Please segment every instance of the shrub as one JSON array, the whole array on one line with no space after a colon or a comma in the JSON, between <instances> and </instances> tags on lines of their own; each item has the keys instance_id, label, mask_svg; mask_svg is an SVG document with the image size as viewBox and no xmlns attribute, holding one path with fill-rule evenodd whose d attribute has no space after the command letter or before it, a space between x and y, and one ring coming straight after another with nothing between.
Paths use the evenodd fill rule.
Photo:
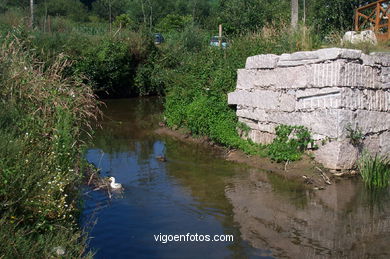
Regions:
<instances>
[{"instance_id":1,"label":"shrub","mask_svg":"<svg viewBox=\"0 0 390 259\"><path fill-rule=\"evenodd\" d=\"M360 173L365 184L370 188L384 188L388 186L390 179L390 159L386 157L381 156L377 154L371 155L367 152L363 152L357 163Z\"/></svg>"},{"instance_id":2,"label":"shrub","mask_svg":"<svg viewBox=\"0 0 390 259\"><path fill-rule=\"evenodd\" d=\"M278 125L276 128L276 137L270 145L269 148L268 154L271 159L278 162L285 161L295 161L300 159L303 153L307 148L310 144L312 148L315 142L311 137L310 133L306 127L300 126Z\"/></svg>"},{"instance_id":3,"label":"shrub","mask_svg":"<svg viewBox=\"0 0 390 259\"><path fill-rule=\"evenodd\" d=\"M145 93L151 93L150 89L141 89L149 87L148 85L143 83L141 75L136 84L133 82L137 71L137 67L149 57L155 50L155 48L150 38L144 36L139 34L132 34L128 37L114 38L110 37L100 40L95 45L88 48L77 61L74 67L74 73L85 75L93 86L95 92L102 96L120 97L133 96Z\"/></svg>"},{"instance_id":4,"label":"shrub","mask_svg":"<svg viewBox=\"0 0 390 259\"><path fill-rule=\"evenodd\" d=\"M189 16L183 16L175 14L169 14L165 17L157 24L156 29L160 31L165 33L168 32L177 31L181 31L191 23L193 19L192 16L188 15Z\"/></svg>"}]
</instances>

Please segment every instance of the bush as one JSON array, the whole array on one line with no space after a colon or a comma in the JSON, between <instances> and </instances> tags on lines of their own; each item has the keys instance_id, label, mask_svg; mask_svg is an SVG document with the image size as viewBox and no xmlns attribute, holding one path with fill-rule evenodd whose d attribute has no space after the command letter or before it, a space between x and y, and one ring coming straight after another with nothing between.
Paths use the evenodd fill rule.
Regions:
<instances>
[{"instance_id":1,"label":"bush","mask_svg":"<svg viewBox=\"0 0 390 259\"><path fill-rule=\"evenodd\" d=\"M273 141L269 146L268 154L271 159L278 162L287 161L295 161L300 159L303 153L307 148L310 144L312 148L315 142L311 137L310 133L306 127L301 126L279 125L275 128L276 132L276 137Z\"/></svg>"},{"instance_id":2,"label":"bush","mask_svg":"<svg viewBox=\"0 0 390 259\"><path fill-rule=\"evenodd\" d=\"M88 48L77 61L74 67L74 73L78 74L82 74L86 76L94 87L95 92L102 96L119 97L134 96L146 93L151 93L158 92L158 89L151 90L147 84L143 82L144 77L140 75L135 84L135 80L138 66L156 51L154 46L150 38L137 34L131 34L130 37L115 38L111 37L105 38L101 40L96 44Z\"/></svg>"}]
</instances>

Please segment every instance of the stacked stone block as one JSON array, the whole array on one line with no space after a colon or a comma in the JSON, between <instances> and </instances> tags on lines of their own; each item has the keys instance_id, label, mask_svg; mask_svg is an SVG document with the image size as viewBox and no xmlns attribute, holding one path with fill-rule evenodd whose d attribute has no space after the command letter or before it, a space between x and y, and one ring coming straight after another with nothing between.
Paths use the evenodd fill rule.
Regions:
<instances>
[{"instance_id":1,"label":"stacked stone block","mask_svg":"<svg viewBox=\"0 0 390 259\"><path fill-rule=\"evenodd\" d=\"M315 153L316 160L333 169L349 169L353 167L359 153L363 148L371 152L386 155L390 153L390 53L374 53L367 55L358 50L331 48L314 51L306 51L279 55L257 55L247 59L245 69L239 69L236 90L228 95L229 104L237 106L237 115L240 121L245 123L250 127L249 138L258 143L271 143L275 135L275 127L280 124L295 125L302 125L309 128L320 147ZM364 135L363 144L358 147L352 146L349 141L347 128L349 124L356 129L361 129Z\"/></svg>"}]
</instances>

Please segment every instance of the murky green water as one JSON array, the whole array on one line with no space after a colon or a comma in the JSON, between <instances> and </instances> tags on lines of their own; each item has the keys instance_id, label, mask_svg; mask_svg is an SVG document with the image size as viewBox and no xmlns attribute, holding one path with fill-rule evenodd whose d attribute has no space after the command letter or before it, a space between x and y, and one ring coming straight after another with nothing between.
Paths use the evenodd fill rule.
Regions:
<instances>
[{"instance_id":1,"label":"murky green water","mask_svg":"<svg viewBox=\"0 0 390 259\"><path fill-rule=\"evenodd\" d=\"M87 159L102 169L102 176L114 176L124 187L124 192L115 194L111 201L103 192L91 192L86 196L83 223L89 229L91 237L90 248L97 251L96 258L283 258L390 258L390 200L387 194L379 198L368 194L359 181L343 181L322 191L315 192L282 177L222 160L216 151L201 145L185 143L166 136L161 136L154 133L161 118L161 100L154 98L108 100L102 129L98 129L93 144L87 152ZM187 235L233 235L234 242L157 242L154 235ZM168 162L160 162L156 156L165 156ZM92 217L96 222L92 228L88 223Z\"/></svg>"}]
</instances>

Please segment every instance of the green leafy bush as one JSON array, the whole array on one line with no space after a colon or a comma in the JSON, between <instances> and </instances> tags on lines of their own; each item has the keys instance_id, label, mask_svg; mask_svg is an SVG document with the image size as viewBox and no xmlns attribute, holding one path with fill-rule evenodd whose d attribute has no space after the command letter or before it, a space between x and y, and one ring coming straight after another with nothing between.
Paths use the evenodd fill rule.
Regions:
<instances>
[{"instance_id":1,"label":"green leafy bush","mask_svg":"<svg viewBox=\"0 0 390 259\"><path fill-rule=\"evenodd\" d=\"M148 55L152 55L156 51L152 41L148 38L138 34L131 34L131 38L107 38L103 39L93 46L89 47L82 55L75 64L74 69L75 74L84 74L93 86L95 92L102 96L119 97L134 96L142 94L149 94L158 92L158 89L150 88L145 80L149 77L140 74L136 83L134 82L137 72L138 66L148 59ZM138 70L145 75L145 69Z\"/></svg>"},{"instance_id":2,"label":"green leafy bush","mask_svg":"<svg viewBox=\"0 0 390 259\"><path fill-rule=\"evenodd\" d=\"M166 16L157 24L156 29L161 32L166 33L174 31L181 31L191 23L193 19L191 15L184 16L176 14L169 14Z\"/></svg>"},{"instance_id":3,"label":"green leafy bush","mask_svg":"<svg viewBox=\"0 0 390 259\"><path fill-rule=\"evenodd\" d=\"M311 137L310 133L306 127L302 126L278 125L276 128L276 137L273 141L269 146L268 154L271 159L278 162L285 161L295 161L300 159L303 153L307 148L310 144L312 148L315 142Z\"/></svg>"}]
</instances>

